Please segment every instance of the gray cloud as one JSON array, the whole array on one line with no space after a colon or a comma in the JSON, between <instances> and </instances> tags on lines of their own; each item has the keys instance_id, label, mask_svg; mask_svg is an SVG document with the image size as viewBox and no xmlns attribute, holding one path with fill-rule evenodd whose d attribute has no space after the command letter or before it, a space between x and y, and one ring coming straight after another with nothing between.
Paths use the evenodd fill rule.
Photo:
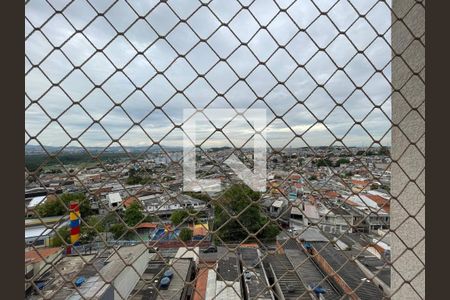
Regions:
<instances>
[{"instance_id":1,"label":"gray cloud","mask_svg":"<svg viewBox=\"0 0 450 300\"><path fill-rule=\"evenodd\" d=\"M276 119L266 130L267 138L273 147L284 146L298 134L310 145L330 145L335 139L330 131L343 140L346 145L370 145L372 141L367 132L385 145L390 145L390 52L390 11L383 1L379 3L363 18L358 19L358 13L365 14L377 1L339 1L326 16L319 12L329 10L334 1L296 1L286 12L279 13L276 4L283 8L289 7L293 1L258 0L232 18L242 8L238 2L214 0L204 7L197 1L168 1L168 5L157 1L127 1L119 1L101 17L94 11L105 12L108 7L107 1L90 1L94 9L85 1L75 1L62 12L75 28L61 15L55 15L50 22L45 23L54 11L45 1L32 0L26 6L26 104L26 131L33 136L45 128L38 138L44 145L65 145L70 139L56 122L50 123L50 118L56 118L73 138L86 131L79 139L86 146L106 146L111 142L105 130L114 138L121 138L122 145L151 145L150 135L156 141L173 130L162 142L168 145L181 145L182 131L173 129L173 123L182 124L184 108L204 108L213 100L210 108L230 108L230 104L241 112L246 108L267 108L267 118L283 117L284 122ZM230 125L227 133L240 145L248 134L246 130ZM228 141L217 132L209 143L216 146ZM305 146L304 142L298 137L289 146ZM49 1L57 10L64 7L60 1ZM353 126L353 119L362 122L366 132L359 126ZM384 113L378 109L374 110L369 98L376 105L382 105ZM180 21L177 16L188 21L171 28ZM28 107L30 98L39 102ZM31 28L43 26L42 33ZM375 74L375 68L383 71L383 75ZM307 31L299 33L296 24ZM335 102L344 103L343 108L335 106ZM346 35L338 35L338 30L346 31ZM325 121L318 124L314 116ZM221 26L221 22L229 22L229 26ZM123 36L116 36L116 32L125 32ZM137 19L138 15L145 16L145 20ZM117 68L123 68L122 72L114 73ZM158 39L158 35L168 35L163 39ZM164 112L154 108L161 105ZM95 53L97 47L105 51ZM38 65L44 73L31 65ZM337 71L337 67L344 67L344 71ZM362 90L355 89L355 85L362 86ZM317 50L326 47L326 53ZM101 124L92 125L93 119ZM262 30L258 23L268 28ZM75 29L83 31L74 35ZM364 55L356 53L364 49ZM240 76L246 81L237 81ZM316 84L325 84L324 89ZM52 49L62 46L60 51ZM73 106L72 101L81 102ZM224 99L216 94L224 94ZM81 70L72 68L81 66Z\"/></svg>"}]
</instances>

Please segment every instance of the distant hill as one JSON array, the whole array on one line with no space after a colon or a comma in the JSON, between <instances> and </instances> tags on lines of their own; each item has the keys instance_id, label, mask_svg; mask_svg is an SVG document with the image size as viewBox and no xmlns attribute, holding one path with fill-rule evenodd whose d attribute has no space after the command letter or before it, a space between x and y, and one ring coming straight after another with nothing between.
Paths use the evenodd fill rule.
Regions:
<instances>
[{"instance_id":1,"label":"distant hill","mask_svg":"<svg viewBox=\"0 0 450 300\"><path fill-rule=\"evenodd\" d=\"M133 153L146 151L150 153L161 152L160 146L154 145L149 150L147 146L126 147L114 146L106 148L106 151L104 147L86 147L84 148L80 146L68 146L63 149L61 153L85 153L87 149L91 154L103 152L108 153L124 153L124 147L128 153L129 152ZM39 145L25 145L25 155L31 155L38 154L55 153L61 151L62 147L58 146L44 146L45 150ZM165 151L182 151L182 147L162 146Z\"/></svg>"}]
</instances>

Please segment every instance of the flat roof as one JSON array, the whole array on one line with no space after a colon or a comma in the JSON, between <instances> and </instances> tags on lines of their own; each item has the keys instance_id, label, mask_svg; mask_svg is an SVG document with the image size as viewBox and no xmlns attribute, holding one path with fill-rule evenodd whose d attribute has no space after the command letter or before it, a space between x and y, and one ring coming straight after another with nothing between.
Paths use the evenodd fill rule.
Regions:
<instances>
[{"instance_id":1,"label":"flat roof","mask_svg":"<svg viewBox=\"0 0 450 300\"><path fill-rule=\"evenodd\" d=\"M237 258L232 256L230 257L223 258L218 261L218 266L217 271L220 276L217 277L217 280L234 281L239 278L239 272L237 262L238 264Z\"/></svg>"},{"instance_id":2,"label":"flat roof","mask_svg":"<svg viewBox=\"0 0 450 300\"><path fill-rule=\"evenodd\" d=\"M240 286L240 282L233 282L235 283L221 281L217 280L219 281L216 281L216 295L215 299L220 300L234 300L232 299L240 300L244 298L241 295Z\"/></svg>"},{"instance_id":3,"label":"flat roof","mask_svg":"<svg viewBox=\"0 0 450 300\"><path fill-rule=\"evenodd\" d=\"M93 276L86 279L86 280L81 287L79 287L80 293L76 291L74 291L71 295L66 298L61 297L61 299L68 300L91 299L101 299L104 293L111 285L103 281L102 277L98 276ZM80 294L81 292L83 299Z\"/></svg>"},{"instance_id":4,"label":"flat roof","mask_svg":"<svg viewBox=\"0 0 450 300\"><path fill-rule=\"evenodd\" d=\"M86 265L84 260L90 262L93 256L83 256L83 258L79 256L67 256L58 261L53 267L36 281L43 281L45 285L41 292L46 298L57 299L65 299L72 294L74 290L73 286L71 282L77 277L79 272L83 270ZM67 279L69 283L66 282Z\"/></svg>"},{"instance_id":5,"label":"flat roof","mask_svg":"<svg viewBox=\"0 0 450 300\"><path fill-rule=\"evenodd\" d=\"M123 271L127 264L131 264L135 262L137 258L144 254L148 254L148 249L145 244L137 244L137 245L126 247L122 247L115 251L113 255L106 260L106 265L99 272L105 277L106 281L110 281L114 280L117 275Z\"/></svg>"},{"instance_id":6,"label":"flat roof","mask_svg":"<svg viewBox=\"0 0 450 300\"><path fill-rule=\"evenodd\" d=\"M272 205L274 207L278 208L282 207L283 203L283 201L279 200L277 200L273 202Z\"/></svg>"},{"instance_id":7,"label":"flat roof","mask_svg":"<svg viewBox=\"0 0 450 300\"><path fill-rule=\"evenodd\" d=\"M29 208L33 208L46 201L47 196L45 195L46 196L41 196L33 197L29 203L27 207Z\"/></svg>"},{"instance_id":8,"label":"flat roof","mask_svg":"<svg viewBox=\"0 0 450 300\"><path fill-rule=\"evenodd\" d=\"M318 211L315 205L307 203L305 203L304 208L304 215L309 219L319 219L320 217L318 213Z\"/></svg>"},{"instance_id":9,"label":"flat roof","mask_svg":"<svg viewBox=\"0 0 450 300\"><path fill-rule=\"evenodd\" d=\"M130 300L153 300L157 298L159 292L158 287L159 281L163 274L165 269L166 269L166 265L164 261L149 261L148 265L134 289L131 293L131 297Z\"/></svg>"},{"instance_id":10,"label":"flat roof","mask_svg":"<svg viewBox=\"0 0 450 300\"><path fill-rule=\"evenodd\" d=\"M31 218L25 219L24 224L25 222L25 227L29 227L47 224L48 225L56 223L69 219L69 216L67 215L61 215L59 216L46 217L36 218Z\"/></svg>"},{"instance_id":11,"label":"flat roof","mask_svg":"<svg viewBox=\"0 0 450 300\"><path fill-rule=\"evenodd\" d=\"M327 242L330 240L325 236L324 236L322 232L319 228L315 227L308 227L300 229L296 231L299 232L298 239L302 239L308 242L312 242L316 241L319 242L319 241L323 242Z\"/></svg>"},{"instance_id":12,"label":"flat roof","mask_svg":"<svg viewBox=\"0 0 450 300\"><path fill-rule=\"evenodd\" d=\"M292 214L299 215L303 215L302 211L298 208L300 207L294 206L292 206L291 213Z\"/></svg>"},{"instance_id":13,"label":"flat roof","mask_svg":"<svg viewBox=\"0 0 450 300\"><path fill-rule=\"evenodd\" d=\"M168 263L172 266L168 268L173 271L173 276L171 280L170 284L166 290L160 289L157 298L158 299L170 300L181 299L182 294L185 287L185 282L190 280L190 272L192 261L191 259L185 259L171 259Z\"/></svg>"},{"instance_id":14,"label":"flat roof","mask_svg":"<svg viewBox=\"0 0 450 300\"><path fill-rule=\"evenodd\" d=\"M62 247L56 247L48 248L50 247L46 247L44 248L40 248L36 249L32 248L25 251L25 263L33 263L41 261L44 259L46 259L50 256L59 252L60 252L64 251Z\"/></svg>"},{"instance_id":15,"label":"flat roof","mask_svg":"<svg viewBox=\"0 0 450 300\"><path fill-rule=\"evenodd\" d=\"M225 247L221 246L217 246L217 252L203 253L205 252L200 251L199 255L200 257L200 262L215 262L220 258L221 258L227 254L228 253L228 249Z\"/></svg>"},{"instance_id":16,"label":"flat roof","mask_svg":"<svg viewBox=\"0 0 450 300\"><path fill-rule=\"evenodd\" d=\"M69 299L100 299L102 296L111 285L106 282L114 282L121 272L127 269L126 264L132 265L140 256L148 254L147 246L140 244L134 246L124 247L115 250L111 249L109 253L105 253L104 257L96 257L93 262L93 265L89 264L77 275L87 277L86 282L88 285L83 284L79 289L79 292L71 286L71 294ZM66 299L64 294L58 293L59 299ZM101 270L99 272L92 266L96 264L96 268ZM112 256L110 252L114 252Z\"/></svg>"},{"instance_id":17,"label":"flat roof","mask_svg":"<svg viewBox=\"0 0 450 300\"><path fill-rule=\"evenodd\" d=\"M107 195L108 200L111 204L112 203L122 202L122 197L121 199L120 193L116 192L117 193L111 193Z\"/></svg>"},{"instance_id":18,"label":"flat roof","mask_svg":"<svg viewBox=\"0 0 450 300\"><path fill-rule=\"evenodd\" d=\"M65 219L65 221L58 224L48 225L48 227L44 225L28 227L26 227L24 231L25 237L25 239L36 238L52 235L55 233L54 229L57 229L66 225L69 225L69 221Z\"/></svg>"},{"instance_id":19,"label":"flat roof","mask_svg":"<svg viewBox=\"0 0 450 300\"><path fill-rule=\"evenodd\" d=\"M246 270L252 273L251 279L245 279L245 283L250 299L274 299L271 289L268 283L268 280L264 271L261 266L259 250L254 248L240 248L239 250L242 263L243 270Z\"/></svg>"},{"instance_id":20,"label":"flat roof","mask_svg":"<svg viewBox=\"0 0 450 300\"><path fill-rule=\"evenodd\" d=\"M174 259L175 257L176 259L181 258L189 258L195 261L198 261L199 257L199 247L190 248L186 247L180 247L175 255Z\"/></svg>"}]
</instances>

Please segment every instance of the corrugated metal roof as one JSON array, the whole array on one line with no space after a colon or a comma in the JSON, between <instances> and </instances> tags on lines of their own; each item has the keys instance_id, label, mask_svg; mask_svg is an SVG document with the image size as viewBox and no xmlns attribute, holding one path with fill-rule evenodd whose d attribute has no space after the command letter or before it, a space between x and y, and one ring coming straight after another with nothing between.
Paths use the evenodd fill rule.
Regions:
<instances>
[{"instance_id":1,"label":"corrugated metal roof","mask_svg":"<svg viewBox=\"0 0 450 300\"><path fill-rule=\"evenodd\" d=\"M330 243L313 243L313 245L320 254L336 272L338 269L337 274L342 277L344 281L348 284L351 289L355 290L356 295L362 300L382 299L383 295L380 289L372 282L366 280L366 277L359 267L347 257L352 254L348 252L347 256L342 253L342 251L336 250Z\"/></svg>"},{"instance_id":2,"label":"corrugated metal roof","mask_svg":"<svg viewBox=\"0 0 450 300\"><path fill-rule=\"evenodd\" d=\"M285 253L288 258L293 265L296 270L297 274L302 280L306 284L314 287L318 285L326 290L326 300L336 300L341 299L342 293L334 286L330 283L328 279L325 279L324 275L317 265L314 263L313 259L306 254L300 247L296 241L290 240L285 246Z\"/></svg>"},{"instance_id":3,"label":"corrugated metal roof","mask_svg":"<svg viewBox=\"0 0 450 300\"><path fill-rule=\"evenodd\" d=\"M297 274L293 269L293 267L286 256L278 254L276 255L271 255L267 256L264 260L264 266L269 273L273 269L274 274L283 294L284 298L288 300L289 299L311 299L308 293L306 288L301 281Z\"/></svg>"}]
</instances>

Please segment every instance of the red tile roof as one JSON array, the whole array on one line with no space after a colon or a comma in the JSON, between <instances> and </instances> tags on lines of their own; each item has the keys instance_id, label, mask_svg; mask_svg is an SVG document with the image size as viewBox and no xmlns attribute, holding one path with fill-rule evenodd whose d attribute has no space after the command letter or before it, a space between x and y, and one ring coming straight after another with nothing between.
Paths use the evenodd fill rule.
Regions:
<instances>
[{"instance_id":1,"label":"red tile roof","mask_svg":"<svg viewBox=\"0 0 450 300\"><path fill-rule=\"evenodd\" d=\"M296 174L291 174L289 177L289 179L294 180L298 180L302 177L300 175Z\"/></svg>"},{"instance_id":2,"label":"red tile roof","mask_svg":"<svg viewBox=\"0 0 450 300\"><path fill-rule=\"evenodd\" d=\"M144 222L136 226L136 229L146 228L151 229L156 229L154 228L158 227L158 223Z\"/></svg>"},{"instance_id":3,"label":"red tile roof","mask_svg":"<svg viewBox=\"0 0 450 300\"><path fill-rule=\"evenodd\" d=\"M389 213L390 211L390 205L388 200L378 195L366 194L365 196L369 198L370 199L375 202L382 208L387 212Z\"/></svg>"},{"instance_id":4,"label":"red tile roof","mask_svg":"<svg viewBox=\"0 0 450 300\"><path fill-rule=\"evenodd\" d=\"M361 205L357 203L350 200L351 199L346 199L344 202L352 206L358 206Z\"/></svg>"},{"instance_id":5,"label":"red tile roof","mask_svg":"<svg viewBox=\"0 0 450 300\"><path fill-rule=\"evenodd\" d=\"M197 278L195 288L193 300L204 300L206 295L207 284L208 278L208 274L209 268L208 268L204 266L200 268Z\"/></svg>"},{"instance_id":6,"label":"red tile roof","mask_svg":"<svg viewBox=\"0 0 450 300\"><path fill-rule=\"evenodd\" d=\"M339 194L335 191L328 191L325 193L325 197L326 196L330 198L335 198L339 196Z\"/></svg>"},{"instance_id":7,"label":"red tile roof","mask_svg":"<svg viewBox=\"0 0 450 300\"><path fill-rule=\"evenodd\" d=\"M194 226L193 232L193 236L206 236L208 234L208 230L205 227L201 226L196 226L195 228Z\"/></svg>"},{"instance_id":8,"label":"red tile roof","mask_svg":"<svg viewBox=\"0 0 450 300\"><path fill-rule=\"evenodd\" d=\"M369 181L365 180L354 180L353 178L352 183L353 185L362 186L367 186L369 183Z\"/></svg>"},{"instance_id":9,"label":"red tile roof","mask_svg":"<svg viewBox=\"0 0 450 300\"><path fill-rule=\"evenodd\" d=\"M122 201L123 206L126 208L132 204L133 203L137 201L138 201L137 197L133 196L131 196L127 198Z\"/></svg>"},{"instance_id":10,"label":"red tile roof","mask_svg":"<svg viewBox=\"0 0 450 300\"><path fill-rule=\"evenodd\" d=\"M32 249L25 252L25 262L28 263L33 263L41 261L43 258L45 259L50 256L60 251L62 251L62 247L55 247L51 248L47 247L47 248Z\"/></svg>"},{"instance_id":11,"label":"red tile roof","mask_svg":"<svg viewBox=\"0 0 450 300\"><path fill-rule=\"evenodd\" d=\"M301 189L302 188L302 184L300 183L294 183L294 185L297 189Z\"/></svg>"}]
</instances>

